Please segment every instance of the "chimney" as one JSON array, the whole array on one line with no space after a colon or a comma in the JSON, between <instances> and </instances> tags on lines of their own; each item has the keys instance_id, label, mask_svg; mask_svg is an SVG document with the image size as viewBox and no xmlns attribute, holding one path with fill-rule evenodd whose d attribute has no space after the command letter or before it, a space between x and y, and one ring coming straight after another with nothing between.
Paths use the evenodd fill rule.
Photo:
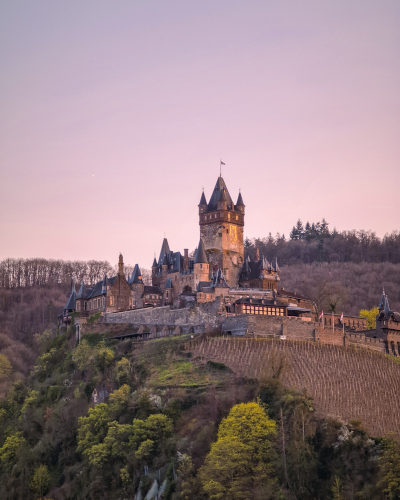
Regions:
<instances>
[{"instance_id":1,"label":"chimney","mask_svg":"<svg viewBox=\"0 0 400 500\"><path fill-rule=\"evenodd\" d=\"M119 269L118 274L121 276L125 275L124 274L124 268L123 257L121 253L119 256L119 265L118 263Z\"/></svg>"}]
</instances>

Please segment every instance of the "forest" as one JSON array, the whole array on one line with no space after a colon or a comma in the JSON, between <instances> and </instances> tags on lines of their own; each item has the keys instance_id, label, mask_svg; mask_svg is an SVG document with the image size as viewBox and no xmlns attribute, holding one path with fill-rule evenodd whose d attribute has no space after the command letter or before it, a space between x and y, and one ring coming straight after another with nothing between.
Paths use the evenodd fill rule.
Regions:
<instances>
[{"instance_id":1,"label":"forest","mask_svg":"<svg viewBox=\"0 0 400 500\"><path fill-rule=\"evenodd\" d=\"M47 331L36 337L39 353L33 370L23 382L10 373L1 375L11 378L12 384L6 398L0 401L0 498L5 499L52 499L56 500L105 499L133 499L140 489L142 495L161 484L162 499L225 500L305 500L400 499L400 446L397 435L369 436L360 420L343 421L339 418L316 413L313 400L306 392L286 389L281 383L279 366L270 376L251 379L237 375L225 364L210 361L199 365L185 346L190 339L189 335L144 342L107 340L107 334L86 333L84 339L77 345L73 326L63 335ZM99 399L94 401L94 389Z\"/></svg>"}]
</instances>

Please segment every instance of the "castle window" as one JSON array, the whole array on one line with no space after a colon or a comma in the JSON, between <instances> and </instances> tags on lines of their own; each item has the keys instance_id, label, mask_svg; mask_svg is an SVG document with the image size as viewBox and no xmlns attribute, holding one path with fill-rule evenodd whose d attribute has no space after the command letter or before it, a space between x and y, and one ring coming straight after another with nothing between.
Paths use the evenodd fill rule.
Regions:
<instances>
[{"instance_id":1,"label":"castle window","mask_svg":"<svg viewBox=\"0 0 400 500\"><path fill-rule=\"evenodd\" d=\"M228 213L228 219L230 219L230 213Z\"/></svg>"},{"instance_id":2,"label":"castle window","mask_svg":"<svg viewBox=\"0 0 400 500\"><path fill-rule=\"evenodd\" d=\"M87 302L84 302L84 310L87 310Z\"/></svg>"},{"instance_id":3,"label":"castle window","mask_svg":"<svg viewBox=\"0 0 400 500\"><path fill-rule=\"evenodd\" d=\"M217 214L214 214L214 218L217 218Z\"/></svg>"},{"instance_id":4,"label":"castle window","mask_svg":"<svg viewBox=\"0 0 400 500\"><path fill-rule=\"evenodd\" d=\"M110 306L112 306L114 302L113 299L112 295L110 298Z\"/></svg>"},{"instance_id":5,"label":"castle window","mask_svg":"<svg viewBox=\"0 0 400 500\"><path fill-rule=\"evenodd\" d=\"M238 220L238 215L236 215L236 220Z\"/></svg>"}]
</instances>

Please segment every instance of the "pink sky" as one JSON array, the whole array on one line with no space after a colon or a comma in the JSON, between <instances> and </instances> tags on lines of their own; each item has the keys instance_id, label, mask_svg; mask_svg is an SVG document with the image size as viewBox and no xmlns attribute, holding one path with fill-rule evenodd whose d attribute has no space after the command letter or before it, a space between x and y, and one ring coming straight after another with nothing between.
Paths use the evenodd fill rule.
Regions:
<instances>
[{"instance_id":1,"label":"pink sky","mask_svg":"<svg viewBox=\"0 0 400 500\"><path fill-rule=\"evenodd\" d=\"M339 229L372 229L380 236L400 227L400 4L399 0L263 1L103 1L11 1L0 5L0 166L0 257L37 257L71 259L103 259L115 264L121 251L126 262L149 268L165 233L173 250L194 249L199 239L197 207L203 186L208 200L218 176L220 157L226 164L222 174L235 201L240 187L246 207L245 236L259 237L278 232L288 234L297 219L316 221L324 218Z\"/></svg>"}]
</instances>

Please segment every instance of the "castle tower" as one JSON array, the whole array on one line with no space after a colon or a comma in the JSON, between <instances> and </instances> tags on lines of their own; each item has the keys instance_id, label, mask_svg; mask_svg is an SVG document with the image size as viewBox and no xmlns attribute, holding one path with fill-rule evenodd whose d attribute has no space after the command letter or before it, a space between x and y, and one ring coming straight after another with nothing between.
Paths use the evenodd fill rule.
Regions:
<instances>
[{"instance_id":1,"label":"castle tower","mask_svg":"<svg viewBox=\"0 0 400 500\"><path fill-rule=\"evenodd\" d=\"M200 281L209 281L210 267L207 259L207 255L205 249L202 239L200 238L199 244L195 256L194 262L195 288Z\"/></svg>"},{"instance_id":2,"label":"castle tower","mask_svg":"<svg viewBox=\"0 0 400 500\"><path fill-rule=\"evenodd\" d=\"M236 205L233 202L223 178L219 176L212 195L208 204L203 192L199 206L199 217L201 241L203 242L209 264L211 268L211 272L215 272L219 267L222 271L230 288L236 286L244 259L244 249L243 234L245 207L240 191Z\"/></svg>"}]
</instances>

